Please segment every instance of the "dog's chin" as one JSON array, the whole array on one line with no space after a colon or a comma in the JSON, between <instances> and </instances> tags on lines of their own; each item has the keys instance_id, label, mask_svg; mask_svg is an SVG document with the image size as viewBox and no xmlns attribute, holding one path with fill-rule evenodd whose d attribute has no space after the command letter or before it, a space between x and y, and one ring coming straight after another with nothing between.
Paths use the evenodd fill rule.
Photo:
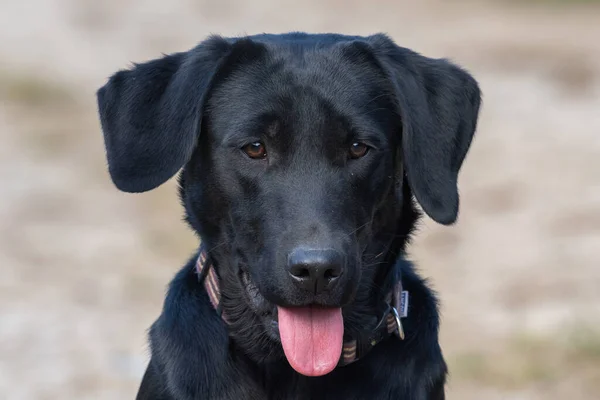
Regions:
<instances>
[{"instance_id":1,"label":"dog's chin","mask_svg":"<svg viewBox=\"0 0 600 400\"><path fill-rule=\"evenodd\" d=\"M240 271L240 280L243 288L247 303L252 312L254 312L264 326L265 332L270 339L279 342L280 340L277 313L277 307L266 299L260 292L258 288L252 281L248 272L241 268Z\"/></svg>"}]
</instances>

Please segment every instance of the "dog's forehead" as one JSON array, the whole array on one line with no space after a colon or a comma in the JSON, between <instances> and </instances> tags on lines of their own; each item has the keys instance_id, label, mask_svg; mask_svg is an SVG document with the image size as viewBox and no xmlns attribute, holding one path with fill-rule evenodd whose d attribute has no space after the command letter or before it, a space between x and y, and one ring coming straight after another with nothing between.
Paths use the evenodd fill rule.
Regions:
<instances>
[{"instance_id":1,"label":"dog's forehead","mask_svg":"<svg viewBox=\"0 0 600 400\"><path fill-rule=\"evenodd\" d=\"M232 73L216 85L207 103L212 126L222 140L243 136L258 135L253 129L261 130L260 134L272 134L280 132L283 120L306 125L306 129L316 131L315 126L334 123L339 128L346 123L369 125L375 117L370 111L379 107L374 100L379 99L389 91L384 76L372 65L351 61L341 48L322 47L306 48L300 47L294 42L273 45L269 45L266 56L238 66ZM343 129L330 129L330 135L343 134Z\"/></svg>"}]
</instances>

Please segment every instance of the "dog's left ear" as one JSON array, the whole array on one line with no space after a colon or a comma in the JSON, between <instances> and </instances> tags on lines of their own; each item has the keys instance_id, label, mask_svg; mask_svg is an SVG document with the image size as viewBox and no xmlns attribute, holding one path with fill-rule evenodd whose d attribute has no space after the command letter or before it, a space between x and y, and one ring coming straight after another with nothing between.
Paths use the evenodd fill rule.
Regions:
<instances>
[{"instance_id":1,"label":"dog's left ear","mask_svg":"<svg viewBox=\"0 0 600 400\"><path fill-rule=\"evenodd\" d=\"M456 222L459 206L459 197L457 185L458 174L471 143L477 125L481 96L478 84L472 76L457 66L445 60L427 58L407 49L399 47L390 39L384 35L371 36L370 44L377 55L380 62L392 81L402 123L402 154L409 184L416 198L428 215L439 223L447 225Z\"/></svg>"}]
</instances>

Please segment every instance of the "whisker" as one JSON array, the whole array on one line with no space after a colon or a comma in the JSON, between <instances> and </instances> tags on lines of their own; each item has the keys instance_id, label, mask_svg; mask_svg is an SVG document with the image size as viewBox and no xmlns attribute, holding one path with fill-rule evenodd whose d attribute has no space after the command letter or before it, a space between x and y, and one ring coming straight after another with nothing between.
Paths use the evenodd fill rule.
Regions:
<instances>
[{"instance_id":1,"label":"whisker","mask_svg":"<svg viewBox=\"0 0 600 400\"><path fill-rule=\"evenodd\" d=\"M346 235L347 236L349 236L355 233L364 227L373 223L374 217L374 215L371 219L364 224L355 229Z\"/></svg>"}]
</instances>

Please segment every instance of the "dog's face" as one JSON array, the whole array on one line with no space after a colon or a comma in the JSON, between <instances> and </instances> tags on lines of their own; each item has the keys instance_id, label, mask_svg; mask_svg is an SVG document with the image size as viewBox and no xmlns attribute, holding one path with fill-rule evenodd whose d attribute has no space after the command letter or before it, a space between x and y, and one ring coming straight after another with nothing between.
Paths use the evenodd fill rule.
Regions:
<instances>
[{"instance_id":1,"label":"dog's face","mask_svg":"<svg viewBox=\"0 0 600 400\"><path fill-rule=\"evenodd\" d=\"M232 249L244 280L255 284L260 294L274 304L296 306L314 304L339 307L351 301L361 276L361 259L371 236L375 214L381 212L396 180L395 160L400 128L388 82L372 58L360 54L352 58L351 49L340 49L333 53L326 50L303 55L305 65L297 65L289 55L249 48L256 52L253 59L229 74L213 91L207 102L204 136L200 138L200 149L182 177L189 201L200 200L191 210L200 221L199 226L213 226ZM198 196L201 188L214 188Z\"/></svg>"},{"instance_id":2,"label":"dog's face","mask_svg":"<svg viewBox=\"0 0 600 400\"><path fill-rule=\"evenodd\" d=\"M251 310L274 340L277 336L277 311L316 306L337 310L356 301L358 291L376 285L378 253L386 252L397 231L408 196L413 193L427 214L440 223L453 223L458 212L457 176L475 129L479 105L479 88L468 74L446 61L428 59L393 44L387 37L351 38L342 36L297 34L281 36L264 35L240 40L209 39L195 49L136 66L133 70L116 73L98 95L111 175L117 187L135 193L155 188L184 167L180 179L182 196L189 221L218 259L224 295L242 311Z\"/></svg>"}]
</instances>

